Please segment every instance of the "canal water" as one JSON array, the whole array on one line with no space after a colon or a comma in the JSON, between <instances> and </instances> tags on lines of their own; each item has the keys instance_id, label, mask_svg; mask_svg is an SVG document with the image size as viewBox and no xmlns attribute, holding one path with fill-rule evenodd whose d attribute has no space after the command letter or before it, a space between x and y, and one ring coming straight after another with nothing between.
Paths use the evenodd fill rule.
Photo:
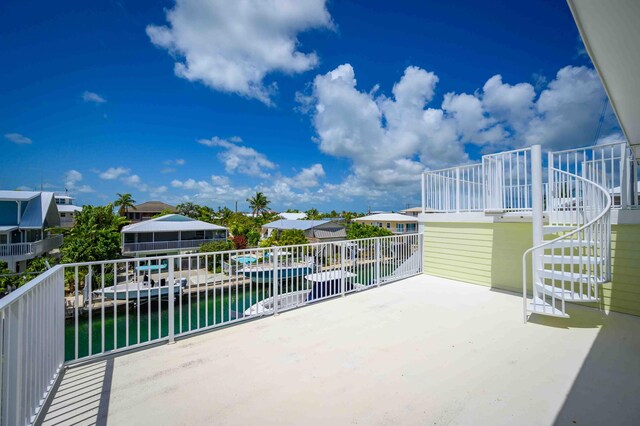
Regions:
<instances>
[{"instance_id":1,"label":"canal water","mask_svg":"<svg viewBox=\"0 0 640 426\"><path fill-rule=\"evenodd\" d=\"M101 321L102 314L100 310L94 311L91 317L91 326L88 314L78 316L78 352L76 358L75 335L75 319L68 319L65 325L65 359L70 360L82 358L90 355L165 338L169 333L169 317L168 302L151 301L151 303L129 304L128 309L124 305L117 308L114 316L114 308L105 307L104 321ZM183 294L181 301L176 297L173 326L175 335L209 326L225 323L235 319L251 306L261 300L271 296L268 286L263 290L263 285L241 287L222 290L187 294ZM369 284L373 282L374 268L359 272L356 282ZM296 289L283 283L282 292L292 291ZM391 271L381 271L383 276ZM127 323L129 334L127 340Z\"/></svg>"}]
</instances>

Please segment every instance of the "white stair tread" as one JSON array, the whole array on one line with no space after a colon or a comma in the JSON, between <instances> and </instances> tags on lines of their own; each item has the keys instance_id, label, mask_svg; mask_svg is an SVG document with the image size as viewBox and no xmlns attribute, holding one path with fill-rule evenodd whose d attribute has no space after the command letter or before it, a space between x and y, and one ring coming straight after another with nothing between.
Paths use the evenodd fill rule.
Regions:
<instances>
[{"instance_id":1,"label":"white stair tread","mask_svg":"<svg viewBox=\"0 0 640 426\"><path fill-rule=\"evenodd\" d=\"M572 248L588 247L590 244L590 242L585 240L580 241L578 240L559 240L543 248L546 250L549 249Z\"/></svg>"},{"instance_id":2,"label":"white stair tread","mask_svg":"<svg viewBox=\"0 0 640 426\"><path fill-rule=\"evenodd\" d=\"M573 230L577 228L573 226L571 226L549 225L548 226L544 226L543 229L544 234L552 234L562 232L572 231Z\"/></svg>"},{"instance_id":3,"label":"white stair tread","mask_svg":"<svg viewBox=\"0 0 640 426\"><path fill-rule=\"evenodd\" d=\"M558 317L569 318L569 315L549 304L540 298L534 297L533 301L528 304L528 308L529 312L538 314Z\"/></svg>"},{"instance_id":4,"label":"white stair tread","mask_svg":"<svg viewBox=\"0 0 640 426\"><path fill-rule=\"evenodd\" d=\"M556 255L543 255L542 257L544 265L545 264L598 264L600 259L593 256L565 255L563 256L558 254Z\"/></svg>"},{"instance_id":5,"label":"white stair tread","mask_svg":"<svg viewBox=\"0 0 640 426\"><path fill-rule=\"evenodd\" d=\"M599 298L593 294L590 296L587 294L583 294L559 287L555 287L550 285L544 284L536 284L536 289L550 296L555 296L555 298L559 300L563 300L571 302L598 302Z\"/></svg>"},{"instance_id":6,"label":"white stair tread","mask_svg":"<svg viewBox=\"0 0 640 426\"><path fill-rule=\"evenodd\" d=\"M589 282L601 284L603 281L594 277L585 274L581 274L572 272L543 269L538 271L540 278L554 279L557 281L590 283Z\"/></svg>"}]
</instances>

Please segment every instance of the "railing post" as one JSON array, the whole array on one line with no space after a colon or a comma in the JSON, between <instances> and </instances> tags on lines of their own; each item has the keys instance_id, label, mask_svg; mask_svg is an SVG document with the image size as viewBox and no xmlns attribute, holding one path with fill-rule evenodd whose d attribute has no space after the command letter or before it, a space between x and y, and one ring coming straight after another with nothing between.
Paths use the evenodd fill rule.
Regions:
<instances>
[{"instance_id":1,"label":"railing post","mask_svg":"<svg viewBox=\"0 0 640 426\"><path fill-rule=\"evenodd\" d=\"M542 154L540 145L535 145L531 147L531 163L532 209L533 247L542 244L544 236L543 231L543 219L542 196ZM535 294L535 284L537 281L538 270L542 269L542 255L535 250L532 255L533 289Z\"/></svg>"},{"instance_id":2,"label":"railing post","mask_svg":"<svg viewBox=\"0 0 640 426\"><path fill-rule=\"evenodd\" d=\"M377 286L380 286L380 265L381 261L380 256L380 239L378 236L375 240L375 255L376 261L375 263L376 281Z\"/></svg>"},{"instance_id":3,"label":"railing post","mask_svg":"<svg viewBox=\"0 0 640 426\"><path fill-rule=\"evenodd\" d=\"M621 150L620 157L620 205L623 209L629 207L629 185L631 178L629 171L627 153L627 148L626 144L624 145L620 145ZM616 185L614 183L612 186Z\"/></svg>"},{"instance_id":4,"label":"railing post","mask_svg":"<svg viewBox=\"0 0 640 426\"><path fill-rule=\"evenodd\" d=\"M272 279L273 293L273 310L274 316L278 316L278 289L279 285L278 272L278 262L279 248L276 246L272 248L271 254L273 261Z\"/></svg>"},{"instance_id":5,"label":"railing post","mask_svg":"<svg viewBox=\"0 0 640 426\"><path fill-rule=\"evenodd\" d=\"M422 204L422 213L426 213L426 176L424 172L421 175L421 180L422 200L421 198Z\"/></svg>"},{"instance_id":6,"label":"railing post","mask_svg":"<svg viewBox=\"0 0 640 426\"><path fill-rule=\"evenodd\" d=\"M456 174L456 197L455 201L456 205L455 204L456 212L459 213L460 211L460 202L461 198L460 189L460 168L458 167L457 166L455 170Z\"/></svg>"},{"instance_id":7,"label":"railing post","mask_svg":"<svg viewBox=\"0 0 640 426\"><path fill-rule=\"evenodd\" d=\"M174 271L175 263L175 258L169 258L168 271L168 284L169 288L168 290L169 294L168 299L168 335L170 344L175 343L175 326L174 322L175 308L175 275ZM160 289L157 291L161 291Z\"/></svg>"},{"instance_id":8,"label":"railing post","mask_svg":"<svg viewBox=\"0 0 640 426\"><path fill-rule=\"evenodd\" d=\"M341 245L341 296L345 298L345 257L346 251L345 242L342 242Z\"/></svg>"},{"instance_id":9,"label":"railing post","mask_svg":"<svg viewBox=\"0 0 640 426\"><path fill-rule=\"evenodd\" d=\"M553 170L554 166L553 152L549 151L548 156L547 173L548 171L548 179L546 195L546 210L549 215L549 220L552 221L551 216L553 209L553 205L552 201L555 197L554 178Z\"/></svg>"}]
</instances>

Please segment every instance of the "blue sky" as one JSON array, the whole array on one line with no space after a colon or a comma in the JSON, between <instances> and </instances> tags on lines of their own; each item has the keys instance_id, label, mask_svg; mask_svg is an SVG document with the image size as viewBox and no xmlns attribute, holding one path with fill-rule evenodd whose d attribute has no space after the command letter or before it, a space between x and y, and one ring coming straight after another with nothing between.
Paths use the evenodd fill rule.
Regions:
<instances>
[{"instance_id":1,"label":"blue sky","mask_svg":"<svg viewBox=\"0 0 640 426\"><path fill-rule=\"evenodd\" d=\"M605 94L581 43L569 10L565 2L459 1L274 1L270 9L265 2L189 1L173 2L116 1L66 2L64 8L50 2L8 1L0 4L0 29L3 67L0 82L0 148L4 159L0 179L1 188L41 188L74 193L80 204L100 204L114 199L116 192L131 192L138 202L156 198L171 203L190 201L208 205L246 208L246 197L257 190L265 191L276 209L292 208L330 210L398 209L419 203L418 171L473 161L482 153L540 143L547 149L592 145ZM600 138L607 141L620 139L616 121L609 108Z\"/></svg>"}]
</instances>

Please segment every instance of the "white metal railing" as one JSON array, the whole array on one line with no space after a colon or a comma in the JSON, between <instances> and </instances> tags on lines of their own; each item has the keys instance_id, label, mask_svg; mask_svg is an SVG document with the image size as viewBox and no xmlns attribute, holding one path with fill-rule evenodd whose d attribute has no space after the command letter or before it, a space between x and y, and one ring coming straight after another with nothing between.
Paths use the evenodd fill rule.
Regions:
<instances>
[{"instance_id":1,"label":"white metal railing","mask_svg":"<svg viewBox=\"0 0 640 426\"><path fill-rule=\"evenodd\" d=\"M558 306L558 313L565 313L567 301L591 301L599 297L599 285L609 280L611 275L611 249L610 245L611 231L610 215L612 200L608 190L597 183L563 170L551 169L552 187L549 192L558 196L552 196L550 203L550 226L567 227L568 231L556 239L539 244L525 251L522 258L523 274L523 300L524 320L527 321L527 257L532 255L533 292L532 311L554 315Z\"/></svg>"},{"instance_id":2,"label":"white metal railing","mask_svg":"<svg viewBox=\"0 0 640 426\"><path fill-rule=\"evenodd\" d=\"M134 349L202 331L280 312L353 292L369 289L423 272L423 234L408 234L395 236L323 243L194 254L57 265L0 301L1 334L0 339L0 420L1 425L30 424L35 421L63 366L116 352ZM233 271L223 268L224 264L233 266Z\"/></svg>"},{"instance_id":3,"label":"white metal railing","mask_svg":"<svg viewBox=\"0 0 640 426\"><path fill-rule=\"evenodd\" d=\"M548 183L559 192L553 195L559 198L566 197L567 189L554 183L552 170L561 170L571 174L579 176L596 183L605 189L611 195L613 208L636 208L639 204L638 184L639 178L637 165L632 151L627 144L623 142L554 152L548 153L549 176Z\"/></svg>"},{"instance_id":4,"label":"white metal railing","mask_svg":"<svg viewBox=\"0 0 640 426\"><path fill-rule=\"evenodd\" d=\"M324 299L372 287L422 272L422 234L406 234L394 236L313 244L167 256L139 259L128 259L63 265L71 293L68 297L66 359L71 362L163 341L171 341L180 336L286 310ZM322 283L312 281L313 276Z\"/></svg>"},{"instance_id":5,"label":"white metal railing","mask_svg":"<svg viewBox=\"0 0 640 426\"><path fill-rule=\"evenodd\" d=\"M4 298L0 300L0 425L23 425L33 423L43 404L55 383L65 361L64 338L64 268L58 267L47 271Z\"/></svg>"},{"instance_id":6,"label":"white metal railing","mask_svg":"<svg viewBox=\"0 0 640 426\"><path fill-rule=\"evenodd\" d=\"M62 243L62 235L52 235L44 239L34 242L7 244L0 245L0 257L38 256L44 253L59 247Z\"/></svg>"},{"instance_id":7,"label":"white metal railing","mask_svg":"<svg viewBox=\"0 0 640 426\"><path fill-rule=\"evenodd\" d=\"M432 171L427 171L422 174L422 197L423 213L481 212L514 212L531 210L532 193L530 148L516 150L482 156L482 163Z\"/></svg>"},{"instance_id":8,"label":"white metal railing","mask_svg":"<svg viewBox=\"0 0 640 426\"><path fill-rule=\"evenodd\" d=\"M484 210L501 212L514 211L526 211L532 209L531 148L515 150L483 156L482 161L484 181Z\"/></svg>"},{"instance_id":9,"label":"white metal railing","mask_svg":"<svg viewBox=\"0 0 640 426\"><path fill-rule=\"evenodd\" d=\"M162 241L151 242L123 243L122 253L128 253L142 251L172 250L179 249L198 248L203 244L215 241L221 241L226 240L226 236L216 237L206 239L190 240Z\"/></svg>"},{"instance_id":10,"label":"white metal railing","mask_svg":"<svg viewBox=\"0 0 640 426\"><path fill-rule=\"evenodd\" d=\"M482 211L484 207L484 190L482 164L475 164L425 172L422 175L423 213L433 212L438 213Z\"/></svg>"}]
</instances>

